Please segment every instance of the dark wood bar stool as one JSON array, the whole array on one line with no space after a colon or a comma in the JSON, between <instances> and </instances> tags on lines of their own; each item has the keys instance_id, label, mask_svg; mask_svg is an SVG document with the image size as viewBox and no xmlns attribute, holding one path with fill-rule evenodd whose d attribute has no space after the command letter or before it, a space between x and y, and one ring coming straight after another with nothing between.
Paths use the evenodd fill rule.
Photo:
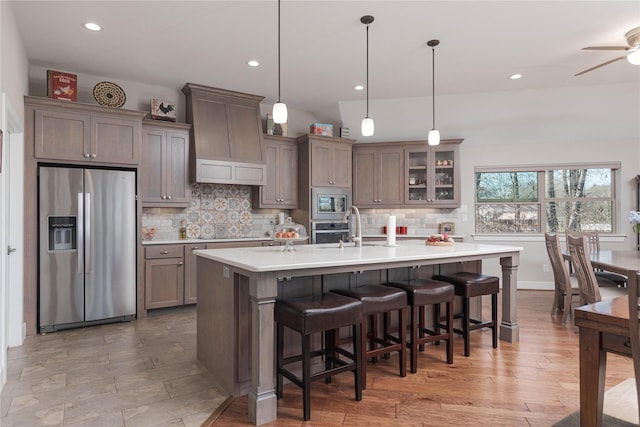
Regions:
<instances>
[{"instance_id":1,"label":"dark wood bar stool","mask_svg":"<svg viewBox=\"0 0 640 427\"><path fill-rule=\"evenodd\" d=\"M414 279L407 281L402 281L385 283L386 286L402 289L406 293L410 312L410 341L406 344L410 350L410 369L412 373L417 373L417 352L424 350L424 344L446 340L447 350L447 363L453 363L453 312L454 288L451 284L440 281L424 279ZM425 307L429 305L433 306L434 320L433 329L429 329L426 324ZM441 333L440 312L440 303L446 303L446 331Z\"/></svg>"},{"instance_id":2,"label":"dark wood bar stool","mask_svg":"<svg viewBox=\"0 0 640 427\"><path fill-rule=\"evenodd\" d=\"M467 358L470 354L469 333L474 330L484 328L490 328L492 331L492 340L493 348L497 348L497 297L499 290L499 278L495 276L491 276L477 273L463 272L441 275L435 275L432 279L448 282L455 286L455 295L462 297L462 313L455 315L456 318L462 318L462 329L453 329L456 333L463 336L464 340L464 354ZM491 295L491 321L485 321L481 319L470 319L469 306L470 298L484 295Z\"/></svg>"},{"instance_id":3,"label":"dark wood bar stool","mask_svg":"<svg viewBox=\"0 0 640 427\"><path fill-rule=\"evenodd\" d=\"M351 289L337 289L330 291L335 293L359 300L362 304L363 323L368 319L368 333L365 329L361 335L361 345L363 358L362 371L363 388L366 389L366 361L371 358L375 361L378 356L387 355L394 351L399 351L399 370L401 378L406 376L406 333L401 332L405 329L400 327L396 336L390 332L390 316L393 311L397 311L399 325L406 325L407 296L405 291L388 287L368 285ZM383 315L382 325L384 330L380 333L378 329L379 314Z\"/></svg>"},{"instance_id":4,"label":"dark wood bar stool","mask_svg":"<svg viewBox=\"0 0 640 427\"><path fill-rule=\"evenodd\" d=\"M361 367L362 363L361 342L362 302L333 292L316 296L290 299L276 298L274 316L276 323L276 369L277 377L276 392L278 400L282 397L284 376L303 390L303 414L305 422L310 419L310 383L322 379L329 383L331 376L344 372L350 371L354 373L355 393L355 401L362 400L362 384ZM283 351L285 326L301 334L302 347L301 354L285 358ZM353 352L335 344L335 330L345 326L352 326ZM324 333L324 348L311 351L311 334L319 332ZM324 357L325 363L324 370L311 374L311 360L316 357ZM302 373L300 378L284 366L298 361L302 361ZM346 359L337 356L343 355Z\"/></svg>"}]
</instances>

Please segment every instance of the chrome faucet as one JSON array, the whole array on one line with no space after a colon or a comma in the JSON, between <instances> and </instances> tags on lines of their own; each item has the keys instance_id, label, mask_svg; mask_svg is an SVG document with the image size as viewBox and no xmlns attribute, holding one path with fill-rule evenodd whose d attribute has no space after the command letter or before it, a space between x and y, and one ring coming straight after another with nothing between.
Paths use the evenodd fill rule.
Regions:
<instances>
[{"instance_id":1,"label":"chrome faucet","mask_svg":"<svg viewBox=\"0 0 640 427\"><path fill-rule=\"evenodd\" d=\"M356 247L361 247L362 245L361 220L358 208L352 205L345 213L342 222L347 222L350 213L352 209L356 216L356 234L353 238Z\"/></svg>"}]
</instances>

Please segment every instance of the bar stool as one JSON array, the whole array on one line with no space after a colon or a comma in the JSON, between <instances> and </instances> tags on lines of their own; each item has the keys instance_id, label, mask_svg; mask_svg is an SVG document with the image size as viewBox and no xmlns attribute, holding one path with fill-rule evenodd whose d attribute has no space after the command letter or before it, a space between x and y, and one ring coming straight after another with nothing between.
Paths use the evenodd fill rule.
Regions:
<instances>
[{"instance_id":1,"label":"bar stool","mask_svg":"<svg viewBox=\"0 0 640 427\"><path fill-rule=\"evenodd\" d=\"M410 369L412 373L417 373L417 351L424 351L424 344L432 342L439 343L440 340L447 340L447 364L453 364L453 312L454 288L451 284L440 281L425 279L414 279L407 281L402 281L385 283L386 286L402 289L406 292L411 315L410 326L410 341L407 345L410 350ZM427 329L425 318L425 309L426 305L432 305L434 313L434 324L433 329ZM440 332L440 303L446 303L446 332Z\"/></svg>"},{"instance_id":2,"label":"bar stool","mask_svg":"<svg viewBox=\"0 0 640 427\"><path fill-rule=\"evenodd\" d=\"M284 376L303 390L303 414L305 422L310 419L310 383L322 379L329 383L331 376L348 371L354 372L355 392L355 401L362 400L362 389L361 368L362 364L361 341L362 302L332 292L316 296L299 298L278 298L275 303L274 316L276 323L276 371L277 375L276 394L278 399L282 398ZM285 358L283 352L285 326L301 334L302 347L301 354ZM335 330L345 326L352 326L353 353L335 344ZM324 332L324 348L311 351L311 334ZM324 370L311 374L311 360L316 357L324 357L325 363ZM303 362L301 379L284 366L299 361ZM345 357L346 359L339 358L337 353Z\"/></svg>"},{"instance_id":3,"label":"bar stool","mask_svg":"<svg viewBox=\"0 0 640 427\"><path fill-rule=\"evenodd\" d=\"M462 297L462 313L455 315L456 318L462 318L462 330L458 329L453 329L456 333L463 336L464 340L464 354L467 358L470 354L469 333L473 330L484 328L486 327L492 329L492 342L493 348L497 348L497 297L499 290L499 278L495 276L491 276L477 273L463 272L433 276L433 279L451 283L455 288L455 295ZM491 309L492 315L490 321L484 321L481 319L471 319L469 312L469 302L471 297L481 296L483 295L491 295Z\"/></svg>"},{"instance_id":4,"label":"bar stool","mask_svg":"<svg viewBox=\"0 0 640 427\"><path fill-rule=\"evenodd\" d=\"M407 296L405 291L382 286L368 285L351 289L336 289L331 292L357 299L362 302L362 308L363 320L367 318L369 325L369 332L364 331L361 335L361 344L363 359L362 370L361 368L363 389L366 389L366 362L370 357L375 361L378 356L384 355L388 356L393 351L399 351L399 370L401 378L406 376L406 335L403 331L402 325L406 325ZM394 311L398 311L399 327L397 337L391 334L389 316ZM377 326L379 314L383 314L383 329L380 335ZM369 341L369 347L366 346Z\"/></svg>"}]
</instances>

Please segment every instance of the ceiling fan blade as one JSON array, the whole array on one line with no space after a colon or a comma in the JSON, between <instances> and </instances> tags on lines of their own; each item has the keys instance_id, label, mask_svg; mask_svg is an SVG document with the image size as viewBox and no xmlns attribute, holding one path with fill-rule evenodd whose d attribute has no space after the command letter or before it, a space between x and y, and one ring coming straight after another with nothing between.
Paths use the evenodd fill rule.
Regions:
<instances>
[{"instance_id":1,"label":"ceiling fan blade","mask_svg":"<svg viewBox=\"0 0 640 427\"><path fill-rule=\"evenodd\" d=\"M625 50L629 49L629 47L619 46L590 46L588 47L582 48L582 50Z\"/></svg>"},{"instance_id":2,"label":"ceiling fan blade","mask_svg":"<svg viewBox=\"0 0 640 427\"><path fill-rule=\"evenodd\" d=\"M607 65L612 63L626 58L626 54L625 56L618 57L598 65L585 70L576 74L575 75L575 76L579 76L586 73Z\"/></svg>"}]
</instances>

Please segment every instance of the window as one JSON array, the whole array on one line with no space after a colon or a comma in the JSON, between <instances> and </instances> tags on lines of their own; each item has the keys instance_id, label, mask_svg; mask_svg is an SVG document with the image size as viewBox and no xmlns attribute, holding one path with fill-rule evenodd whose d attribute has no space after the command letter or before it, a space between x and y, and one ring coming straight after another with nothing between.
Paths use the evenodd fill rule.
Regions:
<instances>
[{"instance_id":1,"label":"window","mask_svg":"<svg viewBox=\"0 0 640 427\"><path fill-rule=\"evenodd\" d=\"M475 213L476 233L531 233L593 230L603 232L613 232L615 224L615 174L619 168L619 164L593 165L548 165L511 168L504 167L488 168L476 168L475 177L476 200Z\"/></svg>"}]
</instances>

